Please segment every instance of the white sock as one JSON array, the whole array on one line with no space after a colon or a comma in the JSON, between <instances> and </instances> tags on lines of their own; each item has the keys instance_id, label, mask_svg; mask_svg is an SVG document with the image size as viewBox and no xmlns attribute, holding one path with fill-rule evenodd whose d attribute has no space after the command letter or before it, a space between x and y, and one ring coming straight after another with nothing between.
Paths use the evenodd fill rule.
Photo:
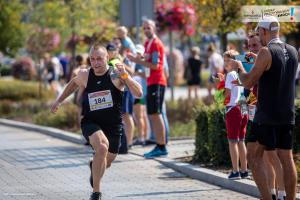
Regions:
<instances>
[{"instance_id":1,"label":"white sock","mask_svg":"<svg viewBox=\"0 0 300 200\"><path fill-rule=\"evenodd\" d=\"M271 189L271 194L274 195L276 195L276 189L274 188Z\"/></svg>"},{"instance_id":2,"label":"white sock","mask_svg":"<svg viewBox=\"0 0 300 200\"><path fill-rule=\"evenodd\" d=\"M284 198L282 198L286 196L286 195L285 191L278 191L278 199L280 200L284 200Z\"/></svg>"}]
</instances>

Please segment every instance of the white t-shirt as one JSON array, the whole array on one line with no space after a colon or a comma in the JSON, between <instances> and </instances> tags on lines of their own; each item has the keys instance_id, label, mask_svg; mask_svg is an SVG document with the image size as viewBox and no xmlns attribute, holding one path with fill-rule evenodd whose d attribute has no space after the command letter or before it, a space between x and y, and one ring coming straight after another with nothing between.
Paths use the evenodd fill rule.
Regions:
<instances>
[{"instance_id":1,"label":"white t-shirt","mask_svg":"<svg viewBox=\"0 0 300 200\"><path fill-rule=\"evenodd\" d=\"M235 106L237 105L241 95L242 92L243 94L244 88L240 86L238 86L236 85L231 82L237 79L238 79L238 75L236 71L232 71L226 75L225 86L225 88L231 90L230 102L225 106Z\"/></svg>"},{"instance_id":2,"label":"white t-shirt","mask_svg":"<svg viewBox=\"0 0 300 200\"><path fill-rule=\"evenodd\" d=\"M209 57L208 61L209 67L209 69L212 75L215 75L217 71L217 69L222 69L224 64L223 58L222 57L219 53L215 52Z\"/></svg>"}]
</instances>

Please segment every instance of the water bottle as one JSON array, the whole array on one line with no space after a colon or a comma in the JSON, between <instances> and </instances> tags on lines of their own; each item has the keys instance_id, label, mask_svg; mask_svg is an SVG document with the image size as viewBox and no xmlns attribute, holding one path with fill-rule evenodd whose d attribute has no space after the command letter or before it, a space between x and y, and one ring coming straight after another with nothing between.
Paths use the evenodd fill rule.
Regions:
<instances>
[{"instance_id":1,"label":"water bottle","mask_svg":"<svg viewBox=\"0 0 300 200\"><path fill-rule=\"evenodd\" d=\"M248 113L248 107L247 103L246 98L244 95L244 93L242 93L240 99L239 103L241 108L241 111L242 115L247 115Z\"/></svg>"}]
</instances>

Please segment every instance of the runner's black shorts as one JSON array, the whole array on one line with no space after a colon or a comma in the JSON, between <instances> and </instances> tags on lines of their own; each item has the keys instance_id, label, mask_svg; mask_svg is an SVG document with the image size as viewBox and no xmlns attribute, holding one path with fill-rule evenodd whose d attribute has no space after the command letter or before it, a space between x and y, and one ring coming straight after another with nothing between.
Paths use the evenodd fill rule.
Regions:
<instances>
[{"instance_id":1,"label":"runner's black shorts","mask_svg":"<svg viewBox=\"0 0 300 200\"><path fill-rule=\"evenodd\" d=\"M117 154L119 150L121 138L121 136L123 132L123 124L121 123L113 125L105 125L89 120L83 118L81 121L81 127L83 135L88 142L89 140L89 136L90 136L97 131L101 130L107 138L109 142L109 148L108 150L110 153Z\"/></svg>"},{"instance_id":2,"label":"runner's black shorts","mask_svg":"<svg viewBox=\"0 0 300 200\"><path fill-rule=\"evenodd\" d=\"M288 125L269 125L259 124L257 128L257 137L258 141L260 144L265 146L266 150L273 150L278 149L291 150L293 145L293 135L294 125L286 124Z\"/></svg>"},{"instance_id":3,"label":"runner's black shorts","mask_svg":"<svg viewBox=\"0 0 300 200\"><path fill-rule=\"evenodd\" d=\"M162 107L164 99L165 87L166 86L160 85L151 85L147 87L147 97L146 101L147 107L147 112L149 115L154 114L161 114L162 112Z\"/></svg>"}]
</instances>

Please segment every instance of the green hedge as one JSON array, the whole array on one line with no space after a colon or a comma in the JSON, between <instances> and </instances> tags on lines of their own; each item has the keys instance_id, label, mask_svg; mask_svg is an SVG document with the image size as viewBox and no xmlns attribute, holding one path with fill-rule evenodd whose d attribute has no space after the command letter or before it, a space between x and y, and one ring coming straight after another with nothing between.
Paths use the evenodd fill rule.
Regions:
<instances>
[{"instance_id":1,"label":"green hedge","mask_svg":"<svg viewBox=\"0 0 300 200\"><path fill-rule=\"evenodd\" d=\"M295 122L294 137L294 141L293 148L294 152L300 152L300 100L297 100L295 106L296 107L295 110L296 110L295 115L296 117Z\"/></svg>"},{"instance_id":2,"label":"green hedge","mask_svg":"<svg viewBox=\"0 0 300 200\"><path fill-rule=\"evenodd\" d=\"M228 145L226 137L226 131L224 115L224 108L212 106L208 107L204 106L198 110L198 114L196 120L196 147L194 157L194 161L214 164L215 165L228 165L230 162L230 158L228 149Z\"/></svg>"},{"instance_id":3,"label":"green hedge","mask_svg":"<svg viewBox=\"0 0 300 200\"><path fill-rule=\"evenodd\" d=\"M225 118L224 108L220 107L210 106L206 106L198 108L196 120L196 139L195 137L196 144L194 158L195 162L207 163L215 165L224 165L229 166L231 162L228 148L228 144L226 131ZM296 101L296 120L294 132L294 144L293 148L295 154L300 151L300 101Z\"/></svg>"},{"instance_id":4,"label":"green hedge","mask_svg":"<svg viewBox=\"0 0 300 200\"><path fill-rule=\"evenodd\" d=\"M39 82L23 81L11 79L0 79L0 100L4 100L18 101L30 99L40 99L39 94ZM54 93L49 90L43 89L42 88L41 96L41 100L49 99L53 99L55 97Z\"/></svg>"},{"instance_id":5,"label":"green hedge","mask_svg":"<svg viewBox=\"0 0 300 200\"><path fill-rule=\"evenodd\" d=\"M44 110L40 112L33 116L33 122L36 124L53 127L65 129L65 128L70 129L75 127L73 126L77 126L79 121L78 116L78 107L75 105L71 103L67 103L62 106L61 105L57 113L55 114L50 113L50 108Z\"/></svg>"},{"instance_id":6,"label":"green hedge","mask_svg":"<svg viewBox=\"0 0 300 200\"><path fill-rule=\"evenodd\" d=\"M40 100L36 99L30 99L32 100L27 100L15 102L10 100L0 100L0 117L5 118L13 119L16 118L29 116L27 117L31 118L33 114L38 113L39 111L47 109L49 106L49 104Z\"/></svg>"},{"instance_id":7,"label":"green hedge","mask_svg":"<svg viewBox=\"0 0 300 200\"><path fill-rule=\"evenodd\" d=\"M0 75L3 76L10 76L12 74L11 67L7 65L1 65L0 63Z\"/></svg>"}]
</instances>

